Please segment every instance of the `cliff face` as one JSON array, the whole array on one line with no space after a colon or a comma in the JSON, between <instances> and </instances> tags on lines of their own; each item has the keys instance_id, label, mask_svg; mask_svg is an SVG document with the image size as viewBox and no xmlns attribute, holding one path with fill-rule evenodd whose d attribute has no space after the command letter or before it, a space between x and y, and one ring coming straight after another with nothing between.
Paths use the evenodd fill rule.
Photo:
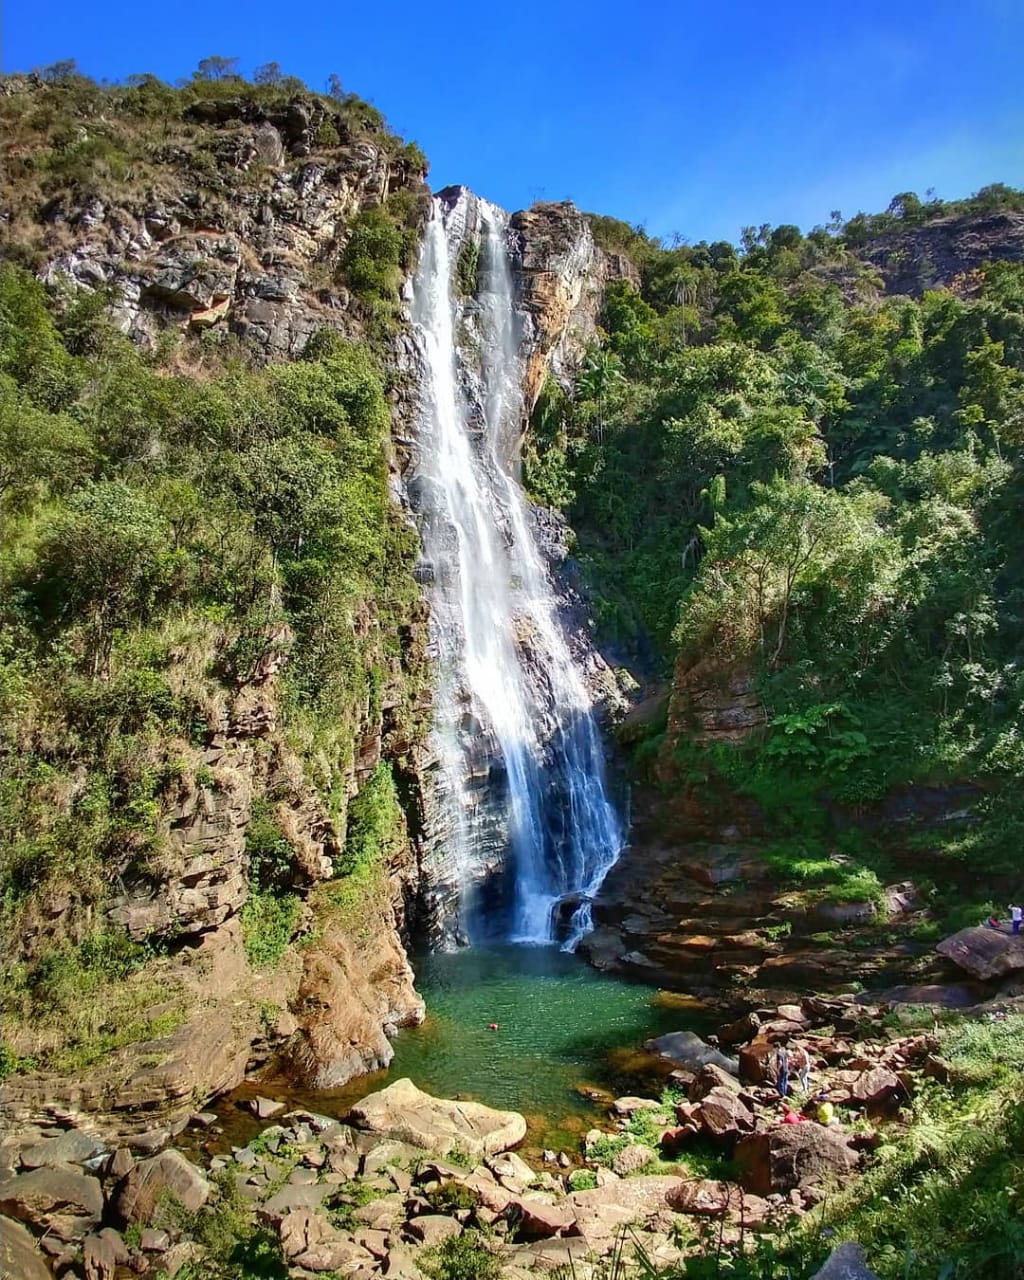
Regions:
<instances>
[{"instance_id":1,"label":"cliff face","mask_svg":"<svg viewBox=\"0 0 1024 1280\"><path fill-rule=\"evenodd\" d=\"M939 218L928 222L894 227L857 249L858 254L876 268L881 276L887 293L918 296L928 289L952 285L961 278L968 277L985 263L995 261L1024 261L1024 213L1018 210L998 209L990 212ZM962 279L963 286L970 292L970 282Z\"/></svg>"},{"instance_id":2,"label":"cliff face","mask_svg":"<svg viewBox=\"0 0 1024 1280\"><path fill-rule=\"evenodd\" d=\"M203 685L204 720L189 742L167 743L178 754L177 777L159 798L157 855L130 865L96 906L74 892L47 890L23 919L22 954L29 959L102 930L154 948L154 958L129 979L147 1037L111 1035L114 1048L76 1071L23 1071L3 1084L0 1101L8 1118L40 1118L48 1109L88 1111L114 1133L177 1123L203 1099L238 1083L246 1069L280 1051L311 1085L334 1085L390 1061L389 1032L423 1016L403 942L412 932L437 941L455 884L445 871L446 832L437 794L437 763L426 731L430 716L428 613L420 599L396 622L377 619L371 600L356 609L352 630L374 678L363 703L347 711L339 757L327 765L298 751L281 702L294 637L286 629L267 631L258 663L237 683L210 680L216 654L185 645L170 667L171 686ZM61 296L103 300L117 326L140 348L157 356L173 337L195 356L233 351L257 366L300 358L312 335L325 328L388 351L392 413L391 487L397 524L413 522L405 484L418 372L396 296L380 335L381 300L350 289L341 262L364 213L383 210L402 236L426 213L421 162L354 105L298 95L286 102L257 101L243 93L130 112L102 96L79 103L77 143L65 144L36 100L52 91L23 76L2 82L10 164L0 191L4 256L26 265ZM519 213L512 222L524 316L525 405L532 406L548 365L565 378L593 335L604 280L617 269L596 249L585 220L568 204ZM406 815L379 877L354 906L331 897L346 839L346 808L384 759L391 768ZM302 902L293 932L305 934L305 946L288 949L276 967L255 970L246 948L246 917L256 894L250 839L256 817L269 820L287 848L287 886ZM602 698L617 697L614 679L590 642L586 607L567 574L565 600L576 655ZM565 529L538 511L544 549L556 571L566 569ZM47 1048L47 1036L22 1026L4 1033L11 1050L25 1062ZM66 159L79 146L118 156L83 177ZM32 155L53 155L42 178Z\"/></svg>"}]
</instances>

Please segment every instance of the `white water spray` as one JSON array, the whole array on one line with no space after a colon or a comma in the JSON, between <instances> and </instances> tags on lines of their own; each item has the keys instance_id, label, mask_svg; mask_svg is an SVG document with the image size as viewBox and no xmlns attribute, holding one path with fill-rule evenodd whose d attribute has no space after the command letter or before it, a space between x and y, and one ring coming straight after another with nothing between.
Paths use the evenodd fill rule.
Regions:
<instances>
[{"instance_id":1,"label":"white water spray","mask_svg":"<svg viewBox=\"0 0 1024 1280\"><path fill-rule=\"evenodd\" d=\"M505 936L519 942L550 943L557 937L560 903L573 904L564 947L571 950L591 925L591 900L621 850L621 829L606 791L602 747L586 689L575 667L557 617L556 600L531 529L530 510L517 479L519 440L524 415L519 328L503 212L481 201L470 206L479 225L466 232L467 204L462 196L453 208L435 200L414 285L413 315L424 369L416 480L425 557L429 563L432 634L439 670L434 729L452 817L450 833L469 933L494 932L495 920L480 919L472 888L495 876L511 882L500 927ZM476 298L463 303L453 295L453 257L475 231L479 251Z\"/></svg>"}]
</instances>

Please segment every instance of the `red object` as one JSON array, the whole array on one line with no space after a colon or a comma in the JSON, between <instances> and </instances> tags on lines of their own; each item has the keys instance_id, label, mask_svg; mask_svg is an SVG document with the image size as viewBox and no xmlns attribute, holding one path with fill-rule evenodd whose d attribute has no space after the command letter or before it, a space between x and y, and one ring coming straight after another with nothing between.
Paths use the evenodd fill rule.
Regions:
<instances>
[{"instance_id":1,"label":"red object","mask_svg":"<svg viewBox=\"0 0 1024 1280\"><path fill-rule=\"evenodd\" d=\"M499 1029L497 1023L491 1023L487 1025L489 1030L495 1031Z\"/></svg>"},{"instance_id":2,"label":"red object","mask_svg":"<svg viewBox=\"0 0 1024 1280\"><path fill-rule=\"evenodd\" d=\"M798 1124L806 1121L806 1117L789 1109L783 1116L781 1123L786 1124Z\"/></svg>"}]
</instances>

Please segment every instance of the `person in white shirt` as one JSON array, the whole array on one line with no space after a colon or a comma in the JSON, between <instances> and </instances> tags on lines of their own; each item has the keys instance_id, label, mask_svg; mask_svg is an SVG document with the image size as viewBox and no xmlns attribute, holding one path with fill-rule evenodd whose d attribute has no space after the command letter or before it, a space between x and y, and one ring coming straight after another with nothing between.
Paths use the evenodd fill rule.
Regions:
<instances>
[{"instance_id":1,"label":"person in white shirt","mask_svg":"<svg viewBox=\"0 0 1024 1280\"><path fill-rule=\"evenodd\" d=\"M1022 917L1024 910L1020 905L1010 905L1010 910L1012 929L1013 934L1019 934L1021 929Z\"/></svg>"}]
</instances>

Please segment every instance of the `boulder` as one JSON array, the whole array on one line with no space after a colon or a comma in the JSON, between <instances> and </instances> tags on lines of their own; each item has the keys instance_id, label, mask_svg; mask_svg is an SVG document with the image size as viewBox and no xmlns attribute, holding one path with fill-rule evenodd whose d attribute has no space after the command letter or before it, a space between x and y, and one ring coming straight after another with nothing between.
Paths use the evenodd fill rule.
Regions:
<instances>
[{"instance_id":1,"label":"boulder","mask_svg":"<svg viewBox=\"0 0 1024 1280\"><path fill-rule=\"evenodd\" d=\"M549 1237L571 1232L575 1225L575 1213L567 1203L552 1204L529 1197L516 1197L511 1200L507 1212L516 1225L517 1234L523 1238Z\"/></svg>"},{"instance_id":2,"label":"boulder","mask_svg":"<svg viewBox=\"0 0 1024 1280\"><path fill-rule=\"evenodd\" d=\"M740 1081L753 1084L773 1084L777 1083L774 1062L776 1046L764 1038L759 1037L739 1050L738 1073Z\"/></svg>"},{"instance_id":3,"label":"boulder","mask_svg":"<svg viewBox=\"0 0 1024 1280\"><path fill-rule=\"evenodd\" d=\"M514 1152L506 1152L486 1160L486 1167L495 1177L501 1185L514 1192L521 1191L534 1180L534 1172L524 1160Z\"/></svg>"},{"instance_id":4,"label":"boulder","mask_svg":"<svg viewBox=\"0 0 1024 1280\"><path fill-rule=\"evenodd\" d=\"M719 1027L717 1031L718 1040L720 1044L728 1047L742 1044L752 1039L757 1035L760 1024L760 1020L756 1012L748 1012L741 1017L730 1023Z\"/></svg>"},{"instance_id":5,"label":"boulder","mask_svg":"<svg viewBox=\"0 0 1024 1280\"><path fill-rule=\"evenodd\" d=\"M103 1209L103 1197L99 1180L68 1166L42 1167L0 1182L0 1214L26 1223L39 1233L45 1232L64 1240L80 1239L98 1222Z\"/></svg>"},{"instance_id":6,"label":"boulder","mask_svg":"<svg viewBox=\"0 0 1024 1280\"><path fill-rule=\"evenodd\" d=\"M130 1254L120 1234L111 1228L106 1228L97 1234L87 1236L83 1243L83 1262L86 1280L114 1280L119 1266L127 1265L130 1259Z\"/></svg>"},{"instance_id":7,"label":"boulder","mask_svg":"<svg viewBox=\"0 0 1024 1280\"><path fill-rule=\"evenodd\" d=\"M743 1187L759 1196L766 1196L851 1173L858 1165L858 1155L848 1147L845 1137L836 1130L811 1122L797 1125L780 1125L767 1131L750 1134L737 1142L734 1155Z\"/></svg>"},{"instance_id":8,"label":"boulder","mask_svg":"<svg viewBox=\"0 0 1024 1280\"><path fill-rule=\"evenodd\" d=\"M32 1236L22 1224L7 1217L0 1217L0 1275L18 1280L53 1280L53 1274L37 1250Z\"/></svg>"},{"instance_id":9,"label":"boulder","mask_svg":"<svg viewBox=\"0 0 1024 1280\"><path fill-rule=\"evenodd\" d=\"M362 1158L362 1171L364 1177L378 1172L390 1165L401 1165L407 1167L415 1167L429 1154L425 1149L396 1140L388 1139L375 1145Z\"/></svg>"},{"instance_id":10,"label":"boulder","mask_svg":"<svg viewBox=\"0 0 1024 1280\"><path fill-rule=\"evenodd\" d=\"M249 1109L258 1120L268 1120L286 1110L286 1103L271 1099L261 1095L250 1100Z\"/></svg>"},{"instance_id":11,"label":"boulder","mask_svg":"<svg viewBox=\"0 0 1024 1280\"><path fill-rule=\"evenodd\" d=\"M657 1154L651 1147L641 1143L632 1143L615 1155L612 1162L613 1171L620 1177L627 1177L639 1172L657 1159Z\"/></svg>"},{"instance_id":12,"label":"boulder","mask_svg":"<svg viewBox=\"0 0 1024 1280\"><path fill-rule=\"evenodd\" d=\"M733 1075L738 1073L738 1063L736 1059L723 1054L709 1045L695 1033L686 1030L668 1034L646 1042L645 1048L683 1067L696 1071L705 1065L711 1063Z\"/></svg>"},{"instance_id":13,"label":"boulder","mask_svg":"<svg viewBox=\"0 0 1024 1280\"><path fill-rule=\"evenodd\" d=\"M689 1086L688 1095L690 1100L696 1102L701 1100L715 1089L722 1088L738 1091L741 1087L736 1077L710 1062L700 1069Z\"/></svg>"},{"instance_id":14,"label":"boulder","mask_svg":"<svg viewBox=\"0 0 1024 1280\"><path fill-rule=\"evenodd\" d=\"M905 1093L904 1086L894 1072L882 1066L875 1066L861 1072L850 1087L850 1095L853 1100L872 1106L881 1106Z\"/></svg>"},{"instance_id":15,"label":"boulder","mask_svg":"<svg viewBox=\"0 0 1024 1280\"><path fill-rule=\"evenodd\" d=\"M752 1131L755 1126L755 1115L732 1089L716 1087L701 1101L698 1114L702 1129L718 1146L729 1148L733 1146L743 1134Z\"/></svg>"},{"instance_id":16,"label":"boulder","mask_svg":"<svg viewBox=\"0 0 1024 1280\"><path fill-rule=\"evenodd\" d=\"M723 1215L729 1208L731 1187L727 1182L699 1179L691 1179L682 1183L678 1189L670 1194L669 1203L672 1210L678 1213L697 1215Z\"/></svg>"},{"instance_id":17,"label":"boulder","mask_svg":"<svg viewBox=\"0 0 1024 1280\"><path fill-rule=\"evenodd\" d=\"M982 926L967 927L938 943L936 950L976 978L983 980L1002 977L1024 969L1024 934L1016 935Z\"/></svg>"},{"instance_id":18,"label":"boulder","mask_svg":"<svg viewBox=\"0 0 1024 1280\"><path fill-rule=\"evenodd\" d=\"M364 1130L445 1155L457 1147L478 1159L504 1151L522 1141L526 1134L526 1120L520 1113L496 1110L474 1102L437 1099L420 1090L406 1077L363 1099L353 1109L348 1119Z\"/></svg>"},{"instance_id":19,"label":"boulder","mask_svg":"<svg viewBox=\"0 0 1024 1280\"><path fill-rule=\"evenodd\" d=\"M101 1140L78 1129L71 1129L55 1137L48 1138L22 1151L20 1155L21 1167L27 1170L69 1164L83 1164L105 1150Z\"/></svg>"},{"instance_id":20,"label":"boulder","mask_svg":"<svg viewBox=\"0 0 1024 1280\"><path fill-rule=\"evenodd\" d=\"M660 1103L652 1099L630 1096L617 1098L612 1102L611 1110L618 1118L628 1118L639 1111L662 1111L663 1107Z\"/></svg>"},{"instance_id":21,"label":"boulder","mask_svg":"<svg viewBox=\"0 0 1024 1280\"><path fill-rule=\"evenodd\" d=\"M460 1235L462 1231L461 1225L453 1218L440 1214L427 1214L409 1220L405 1226L410 1237L428 1247L436 1246L449 1237Z\"/></svg>"},{"instance_id":22,"label":"boulder","mask_svg":"<svg viewBox=\"0 0 1024 1280\"><path fill-rule=\"evenodd\" d=\"M863 1247L855 1242L846 1242L837 1247L819 1270L813 1275L812 1280L878 1280L878 1276L867 1267Z\"/></svg>"},{"instance_id":23,"label":"boulder","mask_svg":"<svg viewBox=\"0 0 1024 1280\"><path fill-rule=\"evenodd\" d=\"M205 1204L210 1194L210 1185L200 1171L178 1151L169 1149L150 1159L138 1163L118 1186L113 1201L114 1211L124 1223L150 1223L159 1203L165 1199L172 1199L182 1205L187 1212L195 1212Z\"/></svg>"},{"instance_id":24,"label":"boulder","mask_svg":"<svg viewBox=\"0 0 1024 1280\"><path fill-rule=\"evenodd\" d=\"M643 1221L657 1213L671 1210L670 1197L677 1194L683 1180L677 1177L654 1175L641 1176L614 1181L590 1190L573 1192L563 1202L575 1217L577 1233L583 1236L591 1247L599 1249L609 1240L614 1238L624 1225Z\"/></svg>"}]
</instances>

